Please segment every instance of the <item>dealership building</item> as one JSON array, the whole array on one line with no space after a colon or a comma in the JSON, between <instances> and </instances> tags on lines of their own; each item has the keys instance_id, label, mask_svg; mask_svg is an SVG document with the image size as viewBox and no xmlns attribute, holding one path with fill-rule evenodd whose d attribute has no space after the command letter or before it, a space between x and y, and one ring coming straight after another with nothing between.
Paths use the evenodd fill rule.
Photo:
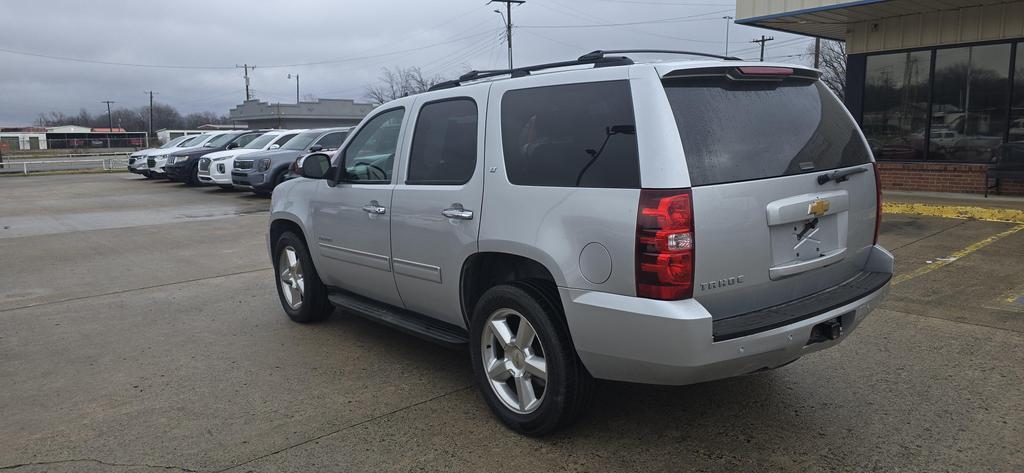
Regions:
<instances>
[{"instance_id":1,"label":"dealership building","mask_svg":"<svg viewBox=\"0 0 1024 473\"><path fill-rule=\"evenodd\" d=\"M986 170L1024 169L1024 0L859 0L855 1L817 0L737 0L736 23L845 42L847 50L847 77L845 97L848 107L860 124L880 164L884 189L981 193L995 181L986 179ZM1000 193L1024 195L1024 180L1004 177L999 182Z\"/></svg>"},{"instance_id":2,"label":"dealership building","mask_svg":"<svg viewBox=\"0 0 1024 473\"><path fill-rule=\"evenodd\" d=\"M234 123L253 128L281 128L296 129L355 126L375 107L370 104L359 103L349 99L320 99L315 101L304 101L297 103L269 103L257 100L249 100L229 110L229 119Z\"/></svg>"}]
</instances>

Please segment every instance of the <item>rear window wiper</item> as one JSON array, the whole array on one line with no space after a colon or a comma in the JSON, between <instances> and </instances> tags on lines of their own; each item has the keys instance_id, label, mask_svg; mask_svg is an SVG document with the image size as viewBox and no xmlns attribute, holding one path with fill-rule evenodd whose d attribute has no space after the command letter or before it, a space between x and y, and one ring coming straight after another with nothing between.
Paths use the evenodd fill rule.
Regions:
<instances>
[{"instance_id":1,"label":"rear window wiper","mask_svg":"<svg viewBox=\"0 0 1024 473\"><path fill-rule=\"evenodd\" d=\"M837 170L830 173L822 174L817 177L817 181L820 186L831 181L838 183L842 182L848 179L850 175L866 172L867 168L860 167L862 168L857 168L842 170Z\"/></svg>"}]
</instances>

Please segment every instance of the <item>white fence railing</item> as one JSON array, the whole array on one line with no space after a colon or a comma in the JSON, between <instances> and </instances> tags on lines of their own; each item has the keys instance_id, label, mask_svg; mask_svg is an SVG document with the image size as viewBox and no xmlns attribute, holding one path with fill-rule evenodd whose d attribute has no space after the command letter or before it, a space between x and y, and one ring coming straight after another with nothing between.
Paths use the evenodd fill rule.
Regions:
<instances>
[{"instance_id":1,"label":"white fence railing","mask_svg":"<svg viewBox=\"0 0 1024 473\"><path fill-rule=\"evenodd\" d=\"M2 157L4 161L12 160L41 159L57 159L83 157L115 157L122 156L127 157L134 153L134 151L109 151L105 152L93 152L71 153L48 155L43 156L33 155L4 153Z\"/></svg>"},{"instance_id":2,"label":"white fence railing","mask_svg":"<svg viewBox=\"0 0 1024 473\"><path fill-rule=\"evenodd\" d=\"M21 160L13 162L5 160L0 166L0 172L5 174L16 173L27 175L33 172L40 172L88 170L127 170L128 157L113 157L105 159L75 159L53 160Z\"/></svg>"}]
</instances>

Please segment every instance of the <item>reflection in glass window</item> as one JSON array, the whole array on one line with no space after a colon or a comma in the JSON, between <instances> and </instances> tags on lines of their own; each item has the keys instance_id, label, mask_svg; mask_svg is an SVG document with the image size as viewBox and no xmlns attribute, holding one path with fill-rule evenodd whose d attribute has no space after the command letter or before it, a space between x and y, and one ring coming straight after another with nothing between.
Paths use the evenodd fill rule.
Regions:
<instances>
[{"instance_id":1,"label":"reflection in glass window","mask_svg":"<svg viewBox=\"0 0 1024 473\"><path fill-rule=\"evenodd\" d=\"M409 158L409 165L406 184L456 185L466 183L472 177L477 159L477 145L478 115L476 103L469 97L426 104L421 108L417 120Z\"/></svg>"},{"instance_id":2,"label":"reflection in glass window","mask_svg":"<svg viewBox=\"0 0 1024 473\"><path fill-rule=\"evenodd\" d=\"M1024 142L1024 41L1017 44L1015 63L1014 84L1013 98L1011 102L1011 120L1009 128L1009 142Z\"/></svg>"},{"instance_id":3,"label":"reflection in glass window","mask_svg":"<svg viewBox=\"0 0 1024 473\"><path fill-rule=\"evenodd\" d=\"M991 45L944 49L936 51L931 125L933 139L937 132L941 137L930 141L929 159L965 162L990 162L1002 144L1006 129L1006 107L1009 90L1009 68L1011 47L1008 43Z\"/></svg>"},{"instance_id":4,"label":"reflection in glass window","mask_svg":"<svg viewBox=\"0 0 1024 473\"><path fill-rule=\"evenodd\" d=\"M877 159L884 160L919 160L924 158L924 135L928 117L928 79L931 57L928 51L878 55L867 57L863 118L863 130Z\"/></svg>"},{"instance_id":5,"label":"reflection in glass window","mask_svg":"<svg viewBox=\"0 0 1024 473\"><path fill-rule=\"evenodd\" d=\"M398 141L399 133L404 113L404 108L396 108L379 114L368 121L359 131L348 144L341 156L342 165L346 172L345 180L349 182L372 183L390 183Z\"/></svg>"},{"instance_id":6,"label":"reflection in glass window","mask_svg":"<svg viewBox=\"0 0 1024 473\"><path fill-rule=\"evenodd\" d=\"M639 188L640 180L635 121L628 82L623 80L550 86L511 90L504 93L501 103L502 146L509 182L519 185L536 186L608 188Z\"/></svg>"}]
</instances>

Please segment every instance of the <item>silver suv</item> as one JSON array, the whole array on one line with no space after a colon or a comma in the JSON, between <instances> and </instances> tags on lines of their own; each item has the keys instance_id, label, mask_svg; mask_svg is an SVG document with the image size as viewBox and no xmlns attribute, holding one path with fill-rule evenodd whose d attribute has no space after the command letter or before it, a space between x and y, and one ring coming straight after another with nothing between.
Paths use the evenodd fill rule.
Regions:
<instances>
[{"instance_id":1,"label":"silver suv","mask_svg":"<svg viewBox=\"0 0 1024 473\"><path fill-rule=\"evenodd\" d=\"M319 321L338 308L444 344L469 347L474 374L486 402L500 419L516 431L537 436L569 423L585 410L597 379L681 385L774 369L843 340L883 298L893 271L893 256L877 244L880 207L877 174L866 140L841 102L818 80L818 72L797 66L725 59L637 64L628 58L595 51L576 60L506 71L472 72L428 92L384 104L367 116L336 153L312 153L294 165L301 177L280 185L273 194L268 240L283 309L296 323Z\"/></svg>"}]
</instances>

